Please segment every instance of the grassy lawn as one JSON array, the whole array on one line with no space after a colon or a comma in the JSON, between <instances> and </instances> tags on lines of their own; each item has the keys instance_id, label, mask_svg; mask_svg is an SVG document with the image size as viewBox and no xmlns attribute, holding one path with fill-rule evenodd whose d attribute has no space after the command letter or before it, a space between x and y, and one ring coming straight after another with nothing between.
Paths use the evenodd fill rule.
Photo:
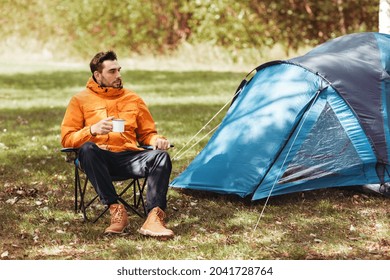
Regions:
<instances>
[{"instance_id":1,"label":"grassy lawn","mask_svg":"<svg viewBox=\"0 0 390 280\"><path fill-rule=\"evenodd\" d=\"M1 259L207 259L366 259L390 259L390 219L389 214L390 200L371 194L365 194L345 189L332 189L292 194L271 198L255 231L254 229L265 201L252 202L233 196L226 196L210 193L170 189L168 195L168 225L177 234L173 240L161 241L142 237L136 232L144 220L131 215L128 233L118 236L106 236L101 233L109 222L109 214L95 224L83 223L81 215L73 213L73 166L65 162L59 142L60 124L67 104L71 96L84 87L89 75L87 70L57 71L0 74L0 240ZM123 71L125 86L139 93L148 104L157 123L159 132L169 137L176 147L169 152L173 155L231 98L245 73L219 72L209 72ZM172 179L181 172L208 140L203 140L181 158L173 163ZM223 112L209 128L213 127L223 118Z\"/></svg>"}]
</instances>

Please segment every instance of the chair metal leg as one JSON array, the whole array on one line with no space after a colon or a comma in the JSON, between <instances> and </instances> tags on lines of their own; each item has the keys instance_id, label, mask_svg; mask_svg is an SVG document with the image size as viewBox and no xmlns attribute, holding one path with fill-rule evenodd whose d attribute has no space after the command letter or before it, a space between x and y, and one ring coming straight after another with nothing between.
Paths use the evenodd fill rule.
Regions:
<instances>
[{"instance_id":1,"label":"chair metal leg","mask_svg":"<svg viewBox=\"0 0 390 280\"><path fill-rule=\"evenodd\" d=\"M91 221L91 220L87 213L87 209L91 207L94 202L98 199L98 195L96 195L88 202L84 201L86 200L87 187L89 180L85 173L84 173L79 164L77 160L78 154L78 148L65 148L60 151L66 153L66 161L74 164L75 171L74 172L74 209L75 213L82 212L83 217L84 221ZM146 178L144 178L144 182L140 185L139 179L135 178L136 179L131 179L130 183L122 190L118 196L118 200L129 210L141 217L146 217L146 209L144 201L143 193L145 189L146 183ZM126 202L122 197L132 186L133 190L133 200L132 205ZM108 211L109 207L105 207L103 211L92 220L94 223ZM137 211L141 205L143 211ZM84 179L84 182L81 181ZM81 175L84 174L85 176Z\"/></svg>"},{"instance_id":2,"label":"chair metal leg","mask_svg":"<svg viewBox=\"0 0 390 280\"><path fill-rule=\"evenodd\" d=\"M146 213L143 200L143 194L140 190L140 186L139 179L132 179L132 180L128 185L128 186L123 189L118 195L118 200L129 210L141 217L145 217ZM122 198L122 195L126 193L131 186L133 189L133 205L131 205ZM142 201L143 209L142 214L139 210L138 212L139 205L139 201ZM139 192L137 195L137 187Z\"/></svg>"},{"instance_id":3,"label":"chair metal leg","mask_svg":"<svg viewBox=\"0 0 390 280\"><path fill-rule=\"evenodd\" d=\"M80 181L79 174L77 166L75 166L75 170L74 189L74 210L76 214L78 210L78 192Z\"/></svg>"},{"instance_id":4,"label":"chair metal leg","mask_svg":"<svg viewBox=\"0 0 390 280\"><path fill-rule=\"evenodd\" d=\"M82 190L81 187L81 183L80 186L80 200L79 209L82 211L83 215L85 221L89 221L88 216L87 218L86 210L87 208L91 203L87 204L87 206L85 204L85 195L87 188L88 183L88 179L86 175L85 178L84 184Z\"/></svg>"},{"instance_id":5,"label":"chair metal leg","mask_svg":"<svg viewBox=\"0 0 390 280\"><path fill-rule=\"evenodd\" d=\"M140 183L138 179L137 178L136 184L133 189L134 205L138 210L139 207L141 203L144 216L148 215L147 214L146 208L145 206L143 194L147 183L146 177L141 185ZM138 190L138 194L136 193Z\"/></svg>"},{"instance_id":6,"label":"chair metal leg","mask_svg":"<svg viewBox=\"0 0 390 280\"><path fill-rule=\"evenodd\" d=\"M82 212L84 221L89 221L89 219L87 215L86 210L93 202L97 197L97 196L91 201L86 205L85 202L85 194L87 190L88 180L87 176L85 175L84 183L82 187L80 172L78 167L75 167L75 211L76 213L80 211Z\"/></svg>"},{"instance_id":7,"label":"chair metal leg","mask_svg":"<svg viewBox=\"0 0 390 280\"><path fill-rule=\"evenodd\" d=\"M146 209L144 201L143 193L145 189L146 183L146 179L144 179L144 183L140 184L139 179L129 179L131 180L128 184L118 195L118 201L122 203L128 211L131 211L137 215L142 218L146 216ZM87 209L98 199L98 195L95 195L92 199L87 202L85 201L86 197L85 197L87 190L87 186L89 182L88 178L84 173L84 181L82 185L80 171L76 166L75 173L75 203L74 205L76 213L81 211L83 216L84 221L90 221L94 223L102 217L109 209L109 207L107 207L91 220L87 213ZM133 200L132 205L127 202L121 197L131 188L133 188ZM137 210L141 207L142 207L141 211Z\"/></svg>"},{"instance_id":8,"label":"chair metal leg","mask_svg":"<svg viewBox=\"0 0 390 280\"><path fill-rule=\"evenodd\" d=\"M105 209L91 222L94 223L98 220L108 211L109 207L105 207Z\"/></svg>"}]
</instances>

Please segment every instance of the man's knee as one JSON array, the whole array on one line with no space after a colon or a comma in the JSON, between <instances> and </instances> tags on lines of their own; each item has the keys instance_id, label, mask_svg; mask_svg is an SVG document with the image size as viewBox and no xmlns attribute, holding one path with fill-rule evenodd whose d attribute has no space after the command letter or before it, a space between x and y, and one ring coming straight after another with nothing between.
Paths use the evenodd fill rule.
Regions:
<instances>
[{"instance_id":1,"label":"man's knee","mask_svg":"<svg viewBox=\"0 0 390 280\"><path fill-rule=\"evenodd\" d=\"M98 148L96 144L92 142L86 142L80 147L79 151L79 155L82 156L91 155L91 152L96 150L96 148Z\"/></svg>"},{"instance_id":2,"label":"man's knee","mask_svg":"<svg viewBox=\"0 0 390 280\"><path fill-rule=\"evenodd\" d=\"M168 152L163 150L155 150L156 154L156 157L160 163L162 165L170 172L172 168L172 164L170 156Z\"/></svg>"}]
</instances>

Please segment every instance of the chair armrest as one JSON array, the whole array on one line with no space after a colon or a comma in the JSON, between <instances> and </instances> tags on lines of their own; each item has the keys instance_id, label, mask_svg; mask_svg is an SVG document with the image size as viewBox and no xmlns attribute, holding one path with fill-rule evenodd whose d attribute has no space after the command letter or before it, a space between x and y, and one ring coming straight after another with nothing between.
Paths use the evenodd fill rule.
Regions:
<instances>
[{"instance_id":1,"label":"chair armrest","mask_svg":"<svg viewBox=\"0 0 390 280\"><path fill-rule=\"evenodd\" d=\"M79 149L79 148L67 147L68 148L63 148L62 147L61 152L69 153L67 152L73 152L77 153Z\"/></svg>"},{"instance_id":2,"label":"chair armrest","mask_svg":"<svg viewBox=\"0 0 390 280\"><path fill-rule=\"evenodd\" d=\"M153 146L151 145L142 145L138 147L145 149L146 150L153 150Z\"/></svg>"},{"instance_id":3,"label":"chair armrest","mask_svg":"<svg viewBox=\"0 0 390 280\"><path fill-rule=\"evenodd\" d=\"M61 152L66 153L65 160L65 161L70 163L74 163L78 156L78 152L79 148L67 147L68 148L63 148L62 147Z\"/></svg>"},{"instance_id":4,"label":"chair armrest","mask_svg":"<svg viewBox=\"0 0 390 280\"><path fill-rule=\"evenodd\" d=\"M140 145L142 146L138 146L146 150L152 150L155 148L151 145ZM175 146L172 144L170 144L170 148L172 148Z\"/></svg>"}]
</instances>

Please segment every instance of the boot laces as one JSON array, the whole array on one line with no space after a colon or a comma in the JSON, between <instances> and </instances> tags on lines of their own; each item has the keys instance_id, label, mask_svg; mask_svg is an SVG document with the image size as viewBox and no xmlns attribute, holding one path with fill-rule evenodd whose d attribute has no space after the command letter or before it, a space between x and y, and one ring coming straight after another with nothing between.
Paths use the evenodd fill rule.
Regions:
<instances>
[{"instance_id":1,"label":"boot laces","mask_svg":"<svg viewBox=\"0 0 390 280\"><path fill-rule=\"evenodd\" d=\"M164 221L165 217L165 213L162 210L158 209L157 209L154 221L156 223L158 223L165 227L165 223Z\"/></svg>"},{"instance_id":2,"label":"boot laces","mask_svg":"<svg viewBox=\"0 0 390 280\"><path fill-rule=\"evenodd\" d=\"M122 209L118 206L117 209L116 207L112 216L112 220L111 218L112 223L121 223L123 221L124 215L124 210Z\"/></svg>"}]
</instances>

